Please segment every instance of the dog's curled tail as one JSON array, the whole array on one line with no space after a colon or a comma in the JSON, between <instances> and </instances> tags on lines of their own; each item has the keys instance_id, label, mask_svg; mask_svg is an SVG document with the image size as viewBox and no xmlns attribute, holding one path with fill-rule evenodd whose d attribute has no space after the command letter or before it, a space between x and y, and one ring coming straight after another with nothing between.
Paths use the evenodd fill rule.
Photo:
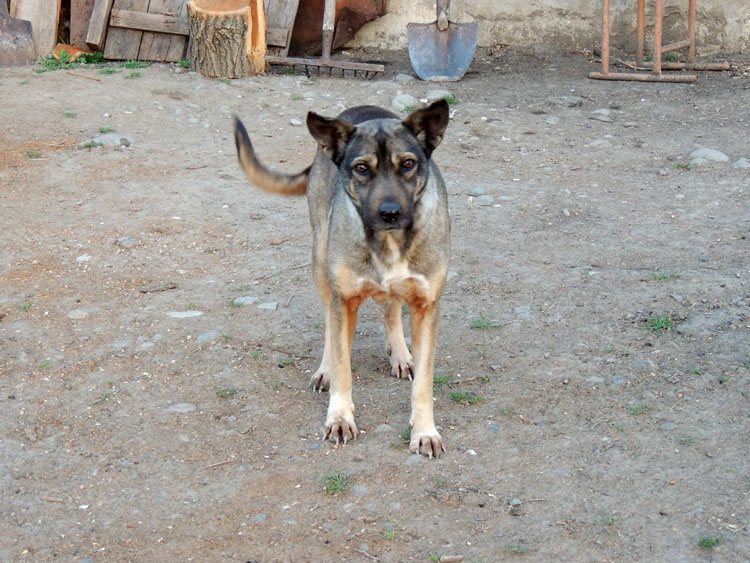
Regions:
<instances>
[{"instance_id":1,"label":"dog's curled tail","mask_svg":"<svg viewBox=\"0 0 750 563\"><path fill-rule=\"evenodd\" d=\"M274 171L266 167L256 158L253 147L248 134L242 122L235 115L234 122L234 134L240 165L250 182L267 192L285 195L302 195L306 193L310 167L297 174L286 174Z\"/></svg>"}]
</instances>

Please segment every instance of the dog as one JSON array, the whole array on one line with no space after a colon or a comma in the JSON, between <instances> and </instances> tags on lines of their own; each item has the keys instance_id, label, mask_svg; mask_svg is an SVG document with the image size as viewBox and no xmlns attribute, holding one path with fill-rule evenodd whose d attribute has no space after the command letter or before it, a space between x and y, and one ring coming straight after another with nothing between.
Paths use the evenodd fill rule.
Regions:
<instances>
[{"instance_id":1,"label":"dog","mask_svg":"<svg viewBox=\"0 0 750 563\"><path fill-rule=\"evenodd\" d=\"M350 355L359 305L368 297L386 303L384 323L392 376L412 380L409 451L433 458L446 450L435 425L433 409L433 376L438 329L439 301L444 286L450 257L450 222L445 184L431 156L442 140L449 121L449 104L442 99L401 119L395 114L375 106L359 106L346 110L333 119L309 112L305 123L319 147L312 164L301 173L289 174L271 170L258 161L247 132L239 118L235 117L235 139L240 165L249 180L264 191L288 195L307 195L313 236L312 267L315 285L325 306L325 343L321 364L309 383L314 391L330 390L324 438L337 444L357 438L359 433L354 417ZM404 340L401 305L409 306L413 356Z\"/></svg>"}]
</instances>

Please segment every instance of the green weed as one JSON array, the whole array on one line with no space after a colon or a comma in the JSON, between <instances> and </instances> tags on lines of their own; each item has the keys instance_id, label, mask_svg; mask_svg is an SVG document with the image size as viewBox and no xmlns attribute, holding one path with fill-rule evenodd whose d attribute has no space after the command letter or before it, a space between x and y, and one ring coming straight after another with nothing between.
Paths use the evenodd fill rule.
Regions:
<instances>
[{"instance_id":1,"label":"green weed","mask_svg":"<svg viewBox=\"0 0 750 563\"><path fill-rule=\"evenodd\" d=\"M190 60L188 59L181 59L177 61L178 65L185 69L189 69L190 65Z\"/></svg>"},{"instance_id":2,"label":"green weed","mask_svg":"<svg viewBox=\"0 0 750 563\"><path fill-rule=\"evenodd\" d=\"M444 98L449 104L450 105L454 105L459 103L458 99L453 95L451 93L450 95L446 95Z\"/></svg>"},{"instance_id":3,"label":"green weed","mask_svg":"<svg viewBox=\"0 0 750 563\"><path fill-rule=\"evenodd\" d=\"M42 153L40 151L32 149L33 150L27 150L25 154L27 158L33 159L37 159L42 157Z\"/></svg>"},{"instance_id":4,"label":"green weed","mask_svg":"<svg viewBox=\"0 0 750 563\"><path fill-rule=\"evenodd\" d=\"M508 544L503 547L504 552L510 555L521 555L526 554L530 551L527 547L517 544Z\"/></svg>"},{"instance_id":5,"label":"green weed","mask_svg":"<svg viewBox=\"0 0 750 563\"><path fill-rule=\"evenodd\" d=\"M329 495L333 495L346 492L350 486L350 479L348 474L337 472L330 472L323 477L323 485L325 494Z\"/></svg>"},{"instance_id":6,"label":"green weed","mask_svg":"<svg viewBox=\"0 0 750 563\"><path fill-rule=\"evenodd\" d=\"M132 69L140 69L149 67L152 63L133 60L129 60L122 62L119 66L123 68Z\"/></svg>"},{"instance_id":7,"label":"green weed","mask_svg":"<svg viewBox=\"0 0 750 563\"><path fill-rule=\"evenodd\" d=\"M483 397L480 395L473 392L468 392L461 390L453 390L449 395L450 399L456 402L471 404L475 404L483 401Z\"/></svg>"},{"instance_id":8,"label":"green weed","mask_svg":"<svg viewBox=\"0 0 750 563\"><path fill-rule=\"evenodd\" d=\"M103 68L99 70L99 74L107 75L111 75L120 72L116 69L107 67L108 68Z\"/></svg>"},{"instance_id":9,"label":"green weed","mask_svg":"<svg viewBox=\"0 0 750 563\"><path fill-rule=\"evenodd\" d=\"M650 317L646 320L646 324L645 328L648 330L655 331L665 332L673 328L674 324L669 314L664 314Z\"/></svg>"},{"instance_id":10,"label":"green weed","mask_svg":"<svg viewBox=\"0 0 750 563\"><path fill-rule=\"evenodd\" d=\"M654 272L650 274L650 277L655 280L679 279L681 278L681 274L678 272L668 271L666 272Z\"/></svg>"},{"instance_id":11,"label":"green weed","mask_svg":"<svg viewBox=\"0 0 750 563\"><path fill-rule=\"evenodd\" d=\"M141 77L141 73L139 72L132 72L124 76L125 79L133 79Z\"/></svg>"},{"instance_id":12,"label":"green weed","mask_svg":"<svg viewBox=\"0 0 750 563\"><path fill-rule=\"evenodd\" d=\"M444 385L448 385L456 371L452 371L448 374L435 374L433 380L433 387L434 391L440 391Z\"/></svg>"},{"instance_id":13,"label":"green weed","mask_svg":"<svg viewBox=\"0 0 750 563\"><path fill-rule=\"evenodd\" d=\"M636 416L648 413L652 411L654 408L647 404L637 404L632 406L627 410L630 415Z\"/></svg>"},{"instance_id":14,"label":"green weed","mask_svg":"<svg viewBox=\"0 0 750 563\"><path fill-rule=\"evenodd\" d=\"M674 165L674 169L684 170L688 171L694 169L695 165L691 163L679 162Z\"/></svg>"},{"instance_id":15,"label":"green weed","mask_svg":"<svg viewBox=\"0 0 750 563\"><path fill-rule=\"evenodd\" d=\"M698 543L699 547L711 549L719 545L720 541L720 537L710 536L703 536L699 538Z\"/></svg>"},{"instance_id":16,"label":"green weed","mask_svg":"<svg viewBox=\"0 0 750 563\"><path fill-rule=\"evenodd\" d=\"M27 302L22 302L16 307L21 311L26 312L30 310L31 306L31 304Z\"/></svg>"},{"instance_id":17,"label":"green weed","mask_svg":"<svg viewBox=\"0 0 750 563\"><path fill-rule=\"evenodd\" d=\"M51 366L51 361L47 359L46 359L42 361L38 364L39 369L45 369Z\"/></svg>"},{"instance_id":18,"label":"green weed","mask_svg":"<svg viewBox=\"0 0 750 563\"><path fill-rule=\"evenodd\" d=\"M110 133L114 132L116 130L112 127L106 126L102 126L100 127L99 128L99 133L103 134Z\"/></svg>"},{"instance_id":19,"label":"green weed","mask_svg":"<svg viewBox=\"0 0 750 563\"><path fill-rule=\"evenodd\" d=\"M63 116L67 118L74 118L78 117L76 112L68 111L65 112L64 112Z\"/></svg>"},{"instance_id":20,"label":"green weed","mask_svg":"<svg viewBox=\"0 0 750 563\"><path fill-rule=\"evenodd\" d=\"M238 394L238 389L234 388L226 388L216 387L216 394L217 398L222 399L226 399L234 397Z\"/></svg>"},{"instance_id":21,"label":"green weed","mask_svg":"<svg viewBox=\"0 0 750 563\"><path fill-rule=\"evenodd\" d=\"M472 319L469 326L473 329L479 329L481 330L493 328L502 328L502 323L496 321L492 321L488 319L482 315L478 318Z\"/></svg>"}]
</instances>

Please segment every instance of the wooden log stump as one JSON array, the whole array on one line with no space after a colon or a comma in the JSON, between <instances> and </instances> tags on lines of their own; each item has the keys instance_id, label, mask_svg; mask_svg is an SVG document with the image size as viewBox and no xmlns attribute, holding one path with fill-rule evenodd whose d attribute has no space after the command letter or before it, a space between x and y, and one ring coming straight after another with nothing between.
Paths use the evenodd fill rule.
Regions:
<instances>
[{"instance_id":1,"label":"wooden log stump","mask_svg":"<svg viewBox=\"0 0 750 563\"><path fill-rule=\"evenodd\" d=\"M189 0L188 5L190 40L189 57L193 68L205 76L228 78L238 78L264 72L266 47L265 32L265 19L262 0Z\"/></svg>"}]
</instances>

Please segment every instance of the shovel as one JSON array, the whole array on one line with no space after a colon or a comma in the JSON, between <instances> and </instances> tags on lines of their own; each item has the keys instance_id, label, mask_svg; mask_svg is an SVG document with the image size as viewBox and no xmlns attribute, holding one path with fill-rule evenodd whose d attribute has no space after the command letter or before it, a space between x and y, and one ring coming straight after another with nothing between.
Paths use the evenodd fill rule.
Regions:
<instances>
[{"instance_id":1,"label":"shovel","mask_svg":"<svg viewBox=\"0 0 750 563\"><path fill-rule=\"evenodd\" d=\"M32 36L32 24L28 21L10 17L8 13L7 6L5 0L0 0L0 65L22 65L35 61L35 45Z\"/></svg>"},{"instance_id":2,"label":"shovel","mask_svg":"<svg viewBox=\"0 0 750 563\"><path fill-rule=\"evenodd\" d=\"M456 23L449 21L449 10L450 0L436 0L437 21L428 24L408 23L407 30L409 55L413 67L420 79L438 82L459 80L467 70L472 60L477 42L477 22L465 23Z\"/></svg>"}]
</instances>

